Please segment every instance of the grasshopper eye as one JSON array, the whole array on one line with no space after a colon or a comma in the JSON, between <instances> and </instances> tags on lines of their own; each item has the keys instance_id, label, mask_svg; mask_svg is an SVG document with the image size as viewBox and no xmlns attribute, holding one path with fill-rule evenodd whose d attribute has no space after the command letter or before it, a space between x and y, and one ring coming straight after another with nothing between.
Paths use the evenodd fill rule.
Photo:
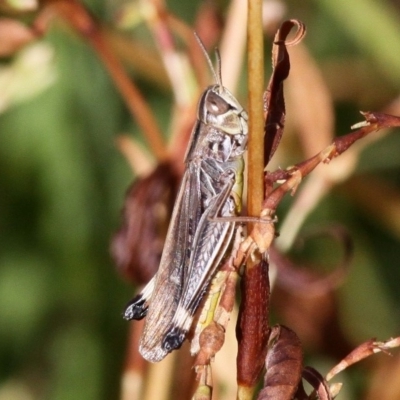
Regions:
<instances>
[{"instance_id":1,"label":"grasshopper eye","mask_svg":"<svg viewBox=\"0 0 400 400\"><path fill-rule=\"evenodd\" d=\"M215 113L217 113L219 109L217 104L214 102L210 104L210 110L208 111L211 111Z\"/></svg>"},{"instance_id":2,"label":"grasshopper eye","mask_svg":"<svg viewBox=\"0 0 400 400\"><path fill-rule=\"evenodd\" d=\"M214 115L218 115L226 113L230 108L229 104L227 102L214 92L210 91L205 102L206 110L210 113Z\"/></svg>"}]
</instances>

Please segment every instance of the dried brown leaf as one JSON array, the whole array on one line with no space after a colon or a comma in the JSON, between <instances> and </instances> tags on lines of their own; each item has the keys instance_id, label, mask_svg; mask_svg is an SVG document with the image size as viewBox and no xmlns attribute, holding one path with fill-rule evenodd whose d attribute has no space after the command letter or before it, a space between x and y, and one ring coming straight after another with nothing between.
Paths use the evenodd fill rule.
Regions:
<instances>
[{"instance_id":1,"label":"dried brown leaf","mask_svg":"<svg viewBox=\"0 0 400 400\"><path fill-rule=\"evenodd\" d=\"M167 227L176 194L178 183L178 179L169 163L162 163L150 175L135 182L128 191L123 212L123 224L112 240L111 252L120 273L128 280L140 284L146 283L154 275L158 268Z\"/></svg>"},{"instance_id":2,"label":"dried brown leaf","mask_svg":"<svg viewBox=\"0 0 400 400\"><path fill-rule=\"evenodd\" d=\"M265 96L265 109L266 111L265 120L264 162L266 166L275 152L280 142L283 132L285 117L285 106L283 90L283 82L288 76L290 68L290 62L286 46L297 44L305 36L305 25L297 20L288 20L283 23L275 36L272 52L272 56L273 72L270 79ZM297 32L294 39L290 41L286 41L291 29L296 26Z\"/></svg>"},{"instance_id":3,"label":"dried brown leaf","mask_svg":"<svg viewBox=\"0 0 400 400\"><path fill-rule=\"evenodd\" d=\"M327 382L319 372L313 368L308 366L303 369L302 376L306 381L310 383L315 390L318 396L318 400L332 400L332 398Z\"/></svg>"},{"instance_id":4,"label":"dried brown leaf","mask_svg":"<svg viewBox=\"0 0 400 400\"><path fill-rule=\"evenodd\" d=\"M273 328L271 332L270 344L265 362L266 368L266 373L264 377L264 388L259 392L258 400L288 400L292 399L296 391L300 381L303 361L302 356L301 342L293 331L286 327L282 326L278 326Z\"/></svg>"}]
</instances>

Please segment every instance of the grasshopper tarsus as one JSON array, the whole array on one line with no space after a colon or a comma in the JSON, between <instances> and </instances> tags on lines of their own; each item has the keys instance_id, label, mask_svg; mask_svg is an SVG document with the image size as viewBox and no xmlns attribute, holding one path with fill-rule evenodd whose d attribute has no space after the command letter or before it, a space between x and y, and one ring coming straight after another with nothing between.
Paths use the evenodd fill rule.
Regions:
<instances>
[{"instance_id":1,"label":"grasshopper tarsus","mask_svg":"<svg viewBox=\"0 0 400 400\"><path fill-rule=\"evenodd\" d=\"M136 296L128 303L123 316L124 319L129 321L132 320L140 320L144 318L147 314L148 309L148 305L146 303L146 299L140 294Z\"/></svg>"}]
</instances>

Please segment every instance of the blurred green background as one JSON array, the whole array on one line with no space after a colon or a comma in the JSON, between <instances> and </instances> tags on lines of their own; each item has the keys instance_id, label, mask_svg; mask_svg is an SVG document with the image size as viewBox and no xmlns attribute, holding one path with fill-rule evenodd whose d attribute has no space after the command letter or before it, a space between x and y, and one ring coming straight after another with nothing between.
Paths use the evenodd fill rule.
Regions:
<instances>
[{"instance_id":1,"label":"blurred green background","mask_svg":"<svg viewBox=\"0 0 400 400\"><path fill-rule=\"evenodd\" d=\"M117 399L119 390L119 381L123 365L128 324L121 319L121 312L133 289L119 278L109 257L109 239L118 226L125 191L133 178L131 170L115 146L116 134L128 133L139 138L140 133L100 61L89 46L65 27L55 26L40 42L47 61L37 65L33 60L22 74L0 79L0 99L8 93L10 83L17 76L20 83L0 115L0 400L57 399ZM286 17L302 19L308 27L307 45L319 64L333 93L345 65L359 66L365 75L359 76L359 70L353 70L357 90L341 97L334 94L337 133L348 132L350 125L360 120L357 109L381 110L399 95L400 83L400 8L395 1L354 0L350 2L325 0L303 1L285 1ZM352 341L358 343L374 335L382 339L400 334L400 256L399 233L386 228L339 190L321 203L321 207L311 219L314 224L324 220L339 221L349 228L356 244L356 257L349 279L341 290L342 320ZM359 175L370 174L390 184L398 191L400 186L400 136L398 131L376 143L364 153L358 171ZM133 77L151 105L160 124L168 122L171 95L154 84L140 81L133 70ZM113 24L113 15L121 2L92 0L84 2L96 16L107 24ZM175 0L166 4L179 17L191 24L201 2L183 2ZM18 69L17 55L2 60L0 75L8 68Z\"/></svg>"}]
</instances>

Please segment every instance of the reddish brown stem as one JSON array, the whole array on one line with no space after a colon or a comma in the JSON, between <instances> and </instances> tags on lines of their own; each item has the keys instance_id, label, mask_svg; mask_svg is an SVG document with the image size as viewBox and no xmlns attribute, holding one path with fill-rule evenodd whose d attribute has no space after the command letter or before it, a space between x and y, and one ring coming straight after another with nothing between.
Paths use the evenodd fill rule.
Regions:
<instances>
[{"instance_id":1,"label":"reddish brown stem","mask_svg":"<svg viewBox=\"0 0 400 400\"><path fill-rule=\"evenodd\" d=\"M241 282L241 289L242 297L241 301L239 322L237 328L237 336L239 345L237 362L238 385L251 388L255 386L263 368L267 351L267 345L269 333L268 314L270 289L269 285L268 268L268 264L266 261L256 262L256 263L246 270ZM250 258L248 263L252 263Z\"/></svg>"}]
</instances>

